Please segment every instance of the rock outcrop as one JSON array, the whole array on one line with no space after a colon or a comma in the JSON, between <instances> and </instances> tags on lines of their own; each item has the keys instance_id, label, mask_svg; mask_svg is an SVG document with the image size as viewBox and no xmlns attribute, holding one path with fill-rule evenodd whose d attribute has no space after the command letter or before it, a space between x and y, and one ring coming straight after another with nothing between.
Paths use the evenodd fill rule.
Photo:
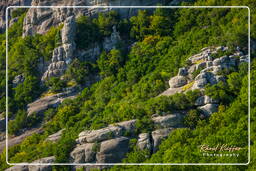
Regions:
<instances>
[{"instance_id":1,"label":"rock outcrop","mask_svg":"<svg viewBox=\"0 0 256 171\"><path fill-rule=\"evenodd\" d=\"M64 129L61 129L61 130L47 137L46 140L47 141L57 142L61 137L62 133L63 133Z\"/></svg>"},{"instance_id":2,"label":"rock outcrop","mask_svg":"<svg viewBox=\"0 0 256 171\"><path fill-rule=\"evenodd\" d=\"M121 162L121 160L126 156L124 155L128 152L129 146L129 138L125 137L120 137L116 138L108 140L102 142L100 146L100 149L96 156L97 160L97 163L116 163Z\"/></svg>"},{"instance_id":3,"label":"rock outcrop","mask_svg":"<svg viewBox=\"0 0 256 171\"><path fill-rule=\"evenodd\" d=\"M155 153L158 149L158 147L163 139L168 137L168 136L171 132L174 129L172 128L165 128L163 129L159 129L152 132L153 146L153 152Z\"/></svg>"},{"instance_id":4,"label":"rock outcrop","mask_svg":"<svg viewBox=\"0 0 256 171\"><path fill-rule=\"evenodd\" d=\"M152 147L152 145L150 135L149 133L141 133L140 135L139 133L137 145L138 149L143 150L147 149L151 151Z\"/></svg>"},{"instance_id":5,"label":"rock outcrop","mask_svg":"<svg viewBox=\"0 0 256 171\"><path fill-rule=\"evenodd\" d=\"M225 75L222 75L223 71L229 71L237 68L240 63L244 62L248 62L248 55L244 55L241 51L237 50L231 55L227 55L220 57L214 57L220 52L224 52L228 50L228 47L218 46L220 47L212 47L202 48L201 52L188 58L187 62L188 64L187 66L179 69L177 76L172 77L169 81L170 88L161 94L159 95L172 95L178 93L185 92L189 90L197 90L195 89L203 90L206 85L208 84L212 85L217 83L220 81L226 81Z\"/></svg>"},{"instance_id":6,"label":"rock outcrop","mask_svg":"<svg viewBox=\"0 0 256 171\"><path fill-rule=\"evenodd\" d=\"M148 150L151 152L156 152L162 140L168 136L170 132L176 128L182 127L182 114L171 114L163 116L158 116L152 117L152 122L153 120L155 130L151 132L145 133L141 133L138 135L136 135L136 120L131 120L112 124L104 128L96 130L86 130L80 133L77 140L77 145L75 149L70 153L71 161L78 163L111 163L120 162L124 158L126 154L129 150L129 142L131 138L137 138L137 148L141 150Z\"/></svg>"},{"instance_id":7,"label":"rock outcrop","mask_svg":"<svg viewBox=\"0 0 256 171\"><path fill-rule=\"evenodd\" d=\"M176 127L182 127L182 120L183 116L184 115L176 113L178 114L172 114L164 116L153 117L152 119L154 123L157 128L161 128Z\"/></svg>"},{"instance_id":8,"label":"rock outcrop","mask_svg":"<svg viewBox=\"0 0 256 171\"><path fill-rule=\"evenodd\" d=\"M52 170L52 166L49 164L54 163L55 159L55 157L53 156L49 157L43 158L33 161L32 163L46 163L50 165L32 165L26 166L28 165L22 166L14 166L7 169L4 171L50 171Z\"/></svg>"},{"instance_id":9,"label":"rock outcrop","mask_svg":"<svg viewBox=\"0 0 256 171\"><path fill-rule=\"evenodd\" d=\"M41 114L46 110L51 107L56 107L60 104L66 99L70 99L75 98L75 97L77 93L77 88L75 87L71 87L73 88L70 88L66 91L53 95L41 98L27 105L27 108L28 116L34 113L37 114Z\"/></svg>"},{"instance_id":10,"label":"rock outcrop","mask_svg":"<svg viewBox=\"0 0 256 171\"><path fill-rule=\"evenodd\" d=\"M226 77L225 72L231 72L237 70L240 63L248 62L248 55L245 55L239 48L230 55L225 55L220 57L216 57L218 53L222 53L231 54L225 52L230 49L227 47L220 46L218 47L212 47L202 48L201 52L188 58L187 62L187 66L179 69L177 76L172 77L169 81L170 88L159 95L172 95L176 93L180 93L185 92L189 90L200 90L202 94L204 93L204 89L206 85L212 85L216 84L221 81L226 81ZM207 96L203 95L201 96L195 101L195 105L204 115L208 116L215 112L217 112L219 104L218 99L213 99Z\"/></svg>"},{"instance_id":11,"label":"rock outcrop","mask_svg":"<svg viewBox=\"0 0 256 171\"><path fill-rule=\"evenodd\" d=\"M32 1L33 0L7 0L9 1L5 0L7 1L0 1L0 33L3 33L5 31L6 23L5 18L6 20L6 8L9 6L30 6ZM11 19L11 11L15 10L16 9L12 9L8 11L10 18L9 16L9 20L14 20L13 19L13 18ZM9 27L10 25L10 24L14 21L9 21Z\"/></svg>"},{"instance_id":12,"label":"rock outcrop","mask_svg":"<svg viewBox=\"0 0 256 171\"><path fill-rule=\"evenodd\" d=\"M53 0L33 0L31 4L34 6L93 6L90 8L43 8L45 9L39 8L33 8L29 9L26 16L24 20L23 36L38 34L43 34L49 30L50 26L57 26L61 23L67 18L73 15L78 16L82 15L93 16L100 12L106 12L112 9L108 8L97 8L94 6L124 6L155 5L159 3L164 4L165 1L161 0L154 0L150 1L142 0L114 0L91 1L87 0L71 1L61 0L57 1ZM113 8L118 12L122 18L130 17L136 14L136 12L139 10L135 8Z\"/></svg>"},{"instance_id":13,"label":"rock outcrop","mask_svg":"<svg viewBox=\"0 0 256 171\"><path fill-rule=\"evenodd\" d=\"M64 21L64 25L61 32L62 44L62 45L54 49L52 57L51 62L48 67L48 68L45 72L42 77L42 81L44 81L50 78L51 77L58 77L62 75L65 71L67 67L67 65L71 63L72 59L74 58L73 54L75 49L75 44L74 40L75 34L75 18L74 16L70 16Z\"/></svg>"},{"instance_id":14,"label":"rock outcrop","mask_svg":"<svg viewBox=\"0 0 256 171\"><path fill-rule=\"evenodd\" d=\"M71 159L72 157L71 161L74 163L88 163L95 162L96 158L96 151L94 150L95 146L95 144L93 143L85 143L87 144L83 144L75 148L71 153Z\"/></svg>"}]
</instances>

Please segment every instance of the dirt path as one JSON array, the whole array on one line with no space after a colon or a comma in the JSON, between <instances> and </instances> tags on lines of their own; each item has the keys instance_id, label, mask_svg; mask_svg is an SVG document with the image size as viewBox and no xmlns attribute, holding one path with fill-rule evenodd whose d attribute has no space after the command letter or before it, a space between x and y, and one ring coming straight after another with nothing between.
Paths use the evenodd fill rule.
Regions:
<instances>
[{"instance_id":1,"label":"dirt path","mask_svg":"<svg viewBox=\"0 0 256 171\"><path fill-rule=\"evenodd\" d=\"M27 137L32 135L34 133L40 133L44 130L41 128L36 128L29 130L23 133L22 135L14 137L10 138L12 137L9 137L8 142L8 147L10 147L20 143ZM6 140L2 141L0 143L0 154L3 151L6 145Z\"/></svg>"}]
</instances>

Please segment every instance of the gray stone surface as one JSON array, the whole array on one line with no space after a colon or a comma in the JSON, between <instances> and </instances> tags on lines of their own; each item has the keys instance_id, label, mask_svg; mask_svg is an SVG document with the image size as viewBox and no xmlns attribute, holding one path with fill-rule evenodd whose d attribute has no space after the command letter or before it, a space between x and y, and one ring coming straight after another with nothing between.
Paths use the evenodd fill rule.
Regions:
<instances>
[{"instance_id":1,"label":"gray stone surface","mask_svg":"<svg viewBox=\"0 0 256 171\"><path fill-rule=\"evenodd\" d=\"M28 166L13 166L9 168L4 171L29 171L28 168Z\"/></svg>"},{"instance_id":2,"label":"gray stone surface","mask_svg":"<svg viewBox=\"0 0 256 171\"><path fill-rule=\"evenodd\" d=\"M153 146L153 152L156 152L158 149L158 147L163 139L168 137L168 136L173 129L174 128L165 128L163 129L159 129L152 132Z\"/></svg>"},{"instance_id":3,"label":"gray stone surface","mask_svg":"<svg viewBox=\"0 0 256 171\"><path fill-rule=\"evenodd\" d=\"M56 107L60 104L66 99L70 99L75 98L75 97L77 93L75 89L74 90L66 91L62 93L60 93L53 95L41 98L27 105L27 108L28 116L34 113L39 114L41 114L46 110L51 107Z\"/></svg>"},{"instance_id":4,"label":"gray stone surface","mask_svg":"<svg viewBox=\"0 0 256 171\"><path fill-rule=\"evenodd\" d=\"M52 171L52 166L50 165L29 165L28 167L29 171ZM34 163L47 163L51 164L49 163L54 163L55 159L55 157L53 156L50 157L42 158L38 160L31 162Z\"/></svg>"},{"instance_id":5,"label":"gray stone surface","mask_svg":"<svg viewBox=\"0 0 256 171\"><path fill-rule=\"evenodd\" d=\"M47 141L57 142L61 137L62 133L63 133L64 129L62 129L57 132L47 137L46 140Z\"/></svg>"},{"instance_id":6,"label":"gray stone surface","mask_svg":"<svg viewBox=\"0 0 256 171\"><path fill-rule=\"evenodd\" d=\"M197 106L202 106L206 104L217 103L218 103L218 100L215 100L210 97L205 95L206 96L201 96L196 99L195 104Z\"/></svg>"},{"instance_id":7,"label":"gray stone surface","mask_svg":"<svg viewBox=\"0 0 256 171\"><path fill-rule=\"evenodd\" d=\"M169 84L170 88L177 88L185 85L186 83L187 85L187 78L183 76L174 76L176 77L172 77L169 81Z\"/></svg>"},{"instance_id":8,"label":"gray stone surface","mask_svg":"<svg viewBox=\"0 0 256 171\"><path fill-rule=\"evenodd\" d=\"M123 137L118 137L118 138L107 140L102 142L100 147L100 151L99 151L96 156L97 159L97 163L114 163L121 162L121 160L126 156L124 155L128 152L129 146L129 138Z\"/></svg>"},{"instance_id":9,"label":"gray stone surface","mask_svg":"<svg viewBox=\"0 0 256 171\"><path fill-rule=\"evenodd\" d=\"M172 114L163 116L153 117L152 119L156 127L163 128L174 127L178 127L182 126L182 115L177 113L176 114Z\"/></svg>"},{"instance_id":10,"label":"gray stone surface","mask_svg":"<svg viewBox=\"0 0 256 171\"><path fill-rule=\"evenodd\" d=\"M205 105L197 108L199 109L207 116L211 115L213 113L218 111L218 106L220 105L216 104L207 104Z\"/></svg>"},{"instance_id":11,"label":"gray stone surface","mask_svg":"<svg viewBox=\"0 0 256 171\"><path fill-rule=\"evenodd\" d=\"M88 163L95 162L96 158L96 151L93 150L94 146L94 143L85 143L87 144L83 144L76 147L71 153L72 162L77 163Z\"/></svg>"},{"instance_id":12,"label":"gray stone surface","mask_svg":"<svg viewBox=\"0 0 256 171\"><path fill-rule=\"evenodd\" d=\"M114 137L119 136L121 135L123 131L122 127L118 126L110 126L108 127L96 130L84 131L79 134L78 142L82 144L83 143L101 142L102 141L113 138Z\"/></svg>"},{"instance_id":13,"label":"gray stone surface","mask_svg":"<svg viewBox=\"0 0 256 171\"><path fill-rule=\"evenodd\" d=\"M41 80L44 81L50 78L51 77L58 77L62 75L65 71L67 67L67 65L71 63L72 59L74 58L73 54L76 47L75 44L74 40L75 34L76 25L75 22L75 17L73 16L69 16L64 22L64 23L63 27L61 31L62 45L54 49L51 62L48 66L47 70L44 73Z\"/></svg>"},{"instance_id":14,"label":"gray stone surface","mask_svg":"<svg viewBox=\"0 0 256 171\"><path fill-rule=\"evenodd\" d=\"M139 133L137 144L138 149L143 150L147 149L151 151L152 145L151 146L150 134L148 133L141 133L140 135Z\"/></svg>"}]
</instances>

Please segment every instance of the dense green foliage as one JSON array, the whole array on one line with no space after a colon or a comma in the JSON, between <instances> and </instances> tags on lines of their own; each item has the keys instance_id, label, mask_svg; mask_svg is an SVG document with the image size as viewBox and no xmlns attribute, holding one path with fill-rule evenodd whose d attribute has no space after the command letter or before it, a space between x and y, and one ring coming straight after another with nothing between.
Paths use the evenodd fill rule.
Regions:
<instances>
[{"instance_id":1,"label":"dense green foliage","mask_svg":"<svg viewBox=\"0 0 256 171\"><path fill-rule=\"evenodd\" d=\"M45 114L44 123L44 133L28 137L25 141L9 150L9 162L31 161L46 156L55 155L58 162L68 162L68 155L74 146L74 142L80 132L86 129L99 129L111 123L138 118L136 134L151 131L155 129L150 119L153 113L162 115L180 110L189 111L183 123L190 128L174 130L160 146L158 152L152 154L148 151L140 151L134 147L136 142L131 141L131 150L123 161L135 163L146 162L154 163L203 162L247 162L247 141L248 85L246 65L241 65L237 72L227 73L227 83L220 83L206 88L206 94L220 100L221 104L217 113L206 119L202 117L194 105L195 100L201 93L197 91L189 92L182 94L177 94L168 97L164 96L155 97L168 88L168 79L176 74L179 67L186 65L185 60L191 55L198 52L203 47L218 45L228 46L232 49L239 45L245 52L247 45L247 9L179 9L175 10L159 9L152 14L144 10L139 11L137 16L121 20L115 12L100 14L97 18L93 19L82 17L77 20L77 31L76 42L79 49L86 49L106 36L110 36L113 25L117 25L117 30L121 32L121 37L125 32L130 34L125 36L125 42L134 42L129 50L125 50L121 47L107 52L103 51L96 62L73 61L70 67L64 75L68 80L74 79L78 84L83 85L87 80L86 76L93 72L101 76L101 80L82 91L76 99L64 101L57 109L49 109ZM41 94L35 69L39 59L48 60L54 47L58 45L59 39L58 29L53 29L45 35L22 38L10 29L10 34L14 36L10 43L10 81L18 74L26 73L26 80L16 88L11 91L11 105L17 104L19 109L23 107ZM198 149L198 145L206 144L215 145L220 143L243 147L237 158L204 158ZM12 122L11 130L14 133L28 124L24 110L12 111L15 118ZM44 141L47 136L65 127L61 140L55 144ZM136 170L164 170L164 166L146 166L140 167L128 166L126 167L112 167L113 170L127 169ZM64 86L59 79L54 78L46 85L57 93ZM193 168L189 166L170 166L169 169L180 170L188 170ZM205 169L212 169L209 167L195 166L194 170ZM222 4L231 5L238 5L231 0ZM254 59L251 70L255 73L256 63ZM251 109L253 114L252 118L254 122L255 114L255 107ZM35 97L23 98L32 92ZM208 5L217 5L212 1L206 1ZM0 161L4 160L5 154L1 153ZM255 97L253 98L251 106L255 106ZM19 22L12 29L19 29ZM199 1L195 5L207 4ZM5 84L1 82L1 93ZM230 170L237 169L231 166L227 166ZM1 63L1 78L2 70L5 66ZM4 92L1 96L1 104L5 103L2 99ZM6 168L6 165L1 165L0 169ZM252 82L254 86L256 82L253 77ZM245 170L242 166L236 170ZM255 141L255 135L253 135L252 143ZM212 170L218 170L214 166ZM5 53L1 51L1 55Z\"/></svg>"}]
</instances>

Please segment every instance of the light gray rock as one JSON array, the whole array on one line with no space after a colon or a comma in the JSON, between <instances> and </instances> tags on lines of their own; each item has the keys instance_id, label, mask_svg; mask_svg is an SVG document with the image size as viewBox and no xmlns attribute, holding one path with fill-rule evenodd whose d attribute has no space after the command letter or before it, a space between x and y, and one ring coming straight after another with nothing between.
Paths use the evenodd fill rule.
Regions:
<instances>
[{"instance_id":1,"label":"light gray rock","mask_svg":"<svg viewBox=\"0 0 256 171\"><path fill-rule=\"evenodd\" d=\"M99 142L109 139L122 135L123 130L122 127L118 126L108 126L110 127L103 128L98 130L84 131L79 134L78 142L82 144L84 143L88 143Z\"/></svg>"},{"instance_id":2,"label":"light gray rock","mask_svg":"<svg viewBox=\"0 0 256 171\"><path fill-rule=\"evenodd\" d=\"M198 108L199 109L207 116L211 115L213 113L218 111L218 106L220 105L216 104L207 104Z\"/></svg>"},{"instance_id":3,"label":"light gray rock","mask_svg":"<svg viewBox=\"0 0 256 171\"><path fill-rule=\"evenodd\" d=\"M55 27L59 25L67 18L73 15L78 17L82 15L94 17L100 12L104 13L109 11L114 10L119 13L121 18L128 18L136 14L139 9L111 8L54 8L49 8L45 9L35 8L30 8L28 11L26 16L24 20L23 32L23 36L38 34L44 34L50 29L50 25ZM148 1L146 0L120 0L100 1L78 0L74 1L60 0L33 0L31 5L36 6L135 6L146 5L144 6L156 5L163 1L155 0Z\"/></svg>"},{"instance_id":4,"label":"light gray rock","mask_svg":"<svg viewBox=\"0 0 256 171\"><path fill-rule=\"evenodd\" d=\"M39 114L41 114L46 110L51 107L56 107L60 104L66 99L71 99L75 98L75 97L77 93L76 89L72 90L74 91L68 91L61 93L60 93L53 95L41 98L27 105L27 109L28 115L29 116L34 113Z\"/></svg>"},{"instance_id":5,"label":"light gray rock","mask_svg":"<svg viewBox=\"0 0 256 171\"><path fill-rule=\"evenodd\" d=\"M114 163L121 162L121 161L125 156L129 149L129 138L123 137L118 137L118 138L107 140L102 142L100 147L100 151L98 152L96 156L97 160L97 163Z\"/></svg>"},{"instance_id":6,"label":"light gray rock","mask_svg":"<svg viewBox=\"0 0 256 171\"><path fill-rule=\"evenodd\" d=\"M182 115L177 113L176 114L172 114L164 116L153 117L152 120L154 123L156 127L164 128L171 127L178 127L182 126Z\"/></svg>"},{"instance_id":7,"label":"light gray rock","mask_svg":"<svg viewBox=\"0 0 256 171\"><path fill-rule=\"evenodd\" d=\"M187 80L186 77L182 76L174 76L176 77L172 77L169 81L170 88L177 88L183 86L187 84Z\"/></svg>"},{"instance_id":8,"label":"light gray rock","mask_svg":"<svg viewBox=\"0 0 256 171\"><path fill-rule=\"evenodd\" d=\"M159 129L152 132L153 146L153 152L155 153L158 149L158 147L163 139L168 137L168 136L171 132L174 129L172 128L167 128L163 129Z\"/></svg>"},{"instance_id":9,"label":"light gray rock","mask_svg":"<svg viewBox=\"0 0 256 171\"><path fill-rule=\"evenodd\" d=\"M109 125L112 126L117 126L122 127L122 129L129 132L133 132L135 129L136 120L128 120L130 121L125 121L113 124Z\"/></svg>"},{"instance_id":10,"label":"light gray rock","mask_svg":"<svg viewBox=\"0 0 256 171\"><path fill-rule=\"evenodd\" d=\"M86 143L88 144L83 144L76 147L71 153L72 162L77 163L88 163L95 162L96 158L96 151L93 150L95 144L93 143Z\"/></svg>"},{"instance_id":11,"label":"light gray rock","mask_svg":"<svg viewBox=\"0 0 256 171\"><path fill-rule=\"evenodd\" d=\"M28 167L29 171L52 171L52 166L50 165L29 165ZM50 157L42 158L38 160L31 162L34 163L50 163L48 164L54 163L55 159L55 157L53 156Z\"/></svg>"},{"instance_id":12,"label":"light gray rock","mask_svg":"<svg viewBox=\"0 0 256 171\"><path fill-rule=\"evenodd\" d=\"M197 67L197 64L194 64L193 66L192 64L188 70L188 73L191 74L196 71Z\"/></svg>"},{"instance_id":13,"label":"light gray rock","mask_svg":"<svg viewBox=\"0 0 256 171\"><path fill-rule=\"evenodd\" d=\"M222 56L224 57L217 58L213 60L213 66L217 66L222 64L228 62L229 59L228 56Z\"/></svg>"},{"instance_id":14,"label":"light gray rock","mask_svg":"<svg viewBox=\"0 0 256 171\"><path fill-rule=\"evenodd\" d=\"M201 96L196 99L195 104L197 106L202 106L208 104L214 103L218 103L218 100L215 100L208 96L204 95L205 96Z\"/></svg>"},{"instance_id":15,"label":"light gray rock","mask_svg":"<svg viewBox=\"0 0 256 171\"><path fill-rule=\"evenodd\" d=\"M143 150L147 149L151 151L152 145L151 146L150 134L148 133L143 133L139 134L139 136L137 144L138 149Z\"/></svg>"},{"instance_id":16,"label":"light gray rock","mask_svg":"<svg viewBox=\"0 0 256 171\"><path fill-rule=\"evenodd\" d=\"M65 71L67 67L67 65L71 63L72 59L74 58L73 54L76 47L74 40L76 27L75 21L75 17L73 16L69 16L64 22L64 23L63 27L61 31L62 45L58 47L53 50L52 58L52 62L49 65L47 69L44 73L41 79L43 81L45 81L51 77L58 77L62 75Z\"/></svg>"},{"instance_id":17,"label":"light gray rock","mask_svg":"<svg viewBox=\"0 0 256 171\"><path fill-rule=\"evenodd\" d=\"M47 137L46 140L47 141L57 142L61 137L62 133L63 133L64 129L61 129L61 130Z\"/></svg>"},{"instance_id":18,"label":"light gray rock","mask_svg":"<svg viewBox=\"0 0 256 171\"><path fill-rule=\"evenodd\" d=\"M76 27L75 18L74 16L71 16L65 19L67 20L64 21L64 25L61 31L62 43L65 44L73 43L74 40Z\"/></svg>"},{"instance_id":19,"label":"light gray rock","mask_svg":"<svg viewBox=\"0 0 256 171\"><path fill-rule=\"evenodd\" d=\"M28 168L28 166L13 166L9 168L4 171L29 171Z\"/></svg>"},{"instance_id":20,"label":"light gray rock","mask_svg":"<svg viewBox=\"0 0 256 171\"><path fill-rule=\"evenodd\" d=\"M208 83L206 78L202 78L202 79L195 80L195 81L192 87L192 90L201 89L205 87L206 84L207 86L207 82Z\"/></svg>"}]
</instances>

